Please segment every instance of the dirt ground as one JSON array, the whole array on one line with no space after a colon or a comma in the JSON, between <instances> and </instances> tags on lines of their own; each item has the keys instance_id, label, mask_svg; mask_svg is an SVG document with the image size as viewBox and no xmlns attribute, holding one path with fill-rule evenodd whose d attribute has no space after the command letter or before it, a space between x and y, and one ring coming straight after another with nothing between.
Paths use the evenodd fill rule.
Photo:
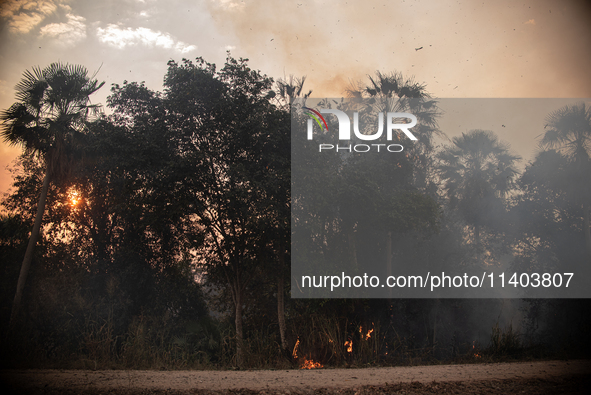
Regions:
<instances>
[{"instance_id":1,"label":"dirt ground","mask_svg":"<svg viewBox=\"0 0 591 395\"><path fill-rule=\"evenodd\" d=\"M354 369L278 370L244 371L115 371L61 370L5 370L0 372L3 385L15 394L165 394L383 394L420 394L437 393L462 394L591 394L591 360L574 360L570 361L544 361L509 363L374 368Z\"/></svg>"}]
</instances>

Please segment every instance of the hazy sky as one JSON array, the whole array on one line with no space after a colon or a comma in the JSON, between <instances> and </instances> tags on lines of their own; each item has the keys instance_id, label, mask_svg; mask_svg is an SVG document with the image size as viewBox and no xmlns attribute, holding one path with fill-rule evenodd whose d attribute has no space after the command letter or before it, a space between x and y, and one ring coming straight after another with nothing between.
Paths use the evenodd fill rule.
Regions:
<instances>
[{"instance_id":1,"label":"hazy sky","mask_svg":"<svg viewBox=\"0 0 591 395\"><path fill-rule=\"evenodd\" d=\"M228 49L234 57L249 57L251 66L274 78L291 75L307 77L306 87L317 97L341 97L351 82L363 79L377 70L384 72L398 71L426 84L429 92L438 98L499 98L586 98L591 97L591 5L585 1L496 0L492 1L361 1L181 0L156 1L152 0L84 1L80 0L0 0L0 109L7 109L14 101L14 87L26 69L36 66L44 67L55 61L82 64L92 71L99 70L96 78L107 83L92 101L105 104L111 84L127 81L144 81L152 89L161 91L167 60L200 57L222 66ZM11 175L4 170L20 151L0 143L0 193L7 191ZM519 137L519 141L532 140L540 133ZM508 130L492 130L508 134Z\"/></svg>"}]
</instances>

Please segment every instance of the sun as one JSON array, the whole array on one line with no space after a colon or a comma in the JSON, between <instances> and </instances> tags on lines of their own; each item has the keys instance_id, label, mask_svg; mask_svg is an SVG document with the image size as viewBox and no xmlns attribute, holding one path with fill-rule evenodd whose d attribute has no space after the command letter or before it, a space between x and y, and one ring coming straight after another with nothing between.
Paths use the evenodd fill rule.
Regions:
<instances>
[{"instance_id":1,"label":"sun","mask_svg":"<svg viewBox=\"0 0 591 395\"><path fill-rule=\"evenodd\" d=\"M76 207L80 202L82 200L80 194L76 189L72 188L70 188L70 190L68 192L68 199L72 207Z\"/></svg>"}]
</instances>

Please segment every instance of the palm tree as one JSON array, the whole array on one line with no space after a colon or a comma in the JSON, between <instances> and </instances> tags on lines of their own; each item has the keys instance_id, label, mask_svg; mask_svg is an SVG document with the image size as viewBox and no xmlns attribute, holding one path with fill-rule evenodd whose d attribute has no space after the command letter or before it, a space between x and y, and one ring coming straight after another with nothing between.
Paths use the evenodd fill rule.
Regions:
<instances>
[{"instance_id":1,"label":"palm tree","mask_svg":"<svg viewBox=\"0 0 591 395\"><path fill-rule=\"evenodd\" d=\"M412 186L406 186L426 191L429 187L428 175L431 164L430 153L433 148L433 136L439 133L437 119L440 114L436 100L432 98L426 89L426 85L417 82L412 78L405 78L400 72L384 73L377 71L374 76L368 75L369 83L360 82L351 85L347 92L354 102L361 103L361 110L370 117L375 117L377 113L400 112L410 112L417 117L418 123L412 130L419 134L418 142L405 146L405 157L392 156L397 163L390 163L386 165L393 169L408 168L412 169ZM393 235L392 230L387 230L386 241L386 259L387 275L392 275L392 251ZM353 256L356 257L356 248L351 226L349 228L349 243ZM396 177L396 171L384 172L389 177ZM389 185L400 185L399 180L383 183ZM375 120L368 124L375 125Z\"/></svg>"},{"instance_id":2,"label":"palm tree","mask_svg":"<svg viewBox=\"0 0 591 395\"><path fill-rule=\"evenodd\" d=\"M0 114L3 128L0 133L6 143L23 146L25 153L36 155L45 162L45 174L39 198L35 220L21 269L11 313L10 323L13 324L19 311L24 287L31 263L34 249L39 235L49 185L52 179L65 174L72 159L71 149L85 132L89 116L98 112L100 105L91 105L89 96L103 86L104 82L99 84L93 76L89 77L88 72L84 66L53 63L42 70L38 66L24 72L22 80L15 86L17 102Z\"/></svg>"},{"instance_id":3,"label":"palm tree","mask_svg":"<svg viewBox=\"0 0 591 395\"><path fill-rule=\"evenodd\" d=\"M549 115L546 120L546 131L540 143L542 149L555 149L564 154L573 167L575 178L572 183L574 197L582 209L585 240L588 255L591 260L591 242L590 215L591 185L589 181L591 177L591 108L584 103L580 103L575 105L562 107Z\"/></svg>"},{"instance_id":4,"label":"palm tree","mask_svg":"<svg viewBox=\"0 0 591 395\"><path fill-rule=\"evenodd\" d=\"M426 89L426 85L417 82L412 78L404 78L402 74L398 72L386 74L377 71L375 76L368 75L369 84L359 83L350 87L347 92L350 97L356 99L370 99L363 102L370 106L369 113L390 112L410 112L416 116L419 124L412 129L419 132L420 136L414 149L431 151L432 147L432 142L434 135L439 133L437 125L437 117L441 114L437 106L437 100L433 99Z\"/></svg>"},{"instance_id":5,"label":"palm tree","mask_svg":"<svg viewBox=\"0 0 591 395\"><path fill-rule=\"evenodd\" d=\"M500 142L492 131L473 130L452 139L453 145L445 147L438 155L440 176L444 184L443 188L452 209L457 209L466 222L474 228L474 244L479 251L481 244L480 232L482 226L490 222L502 207L502 199L514 186L517 171L514 163L521 158L511 154L508 146Z\"/></svg>"},{"instance_id":6,"label":"palm tree","mask_svg":"<svg viewBox=\"0 0 591 395\"><path fill-rule=\"evenodd\" d=\"M279 79L276 83L276 90L275 94L278 95L279 103L281 107L286 107L287 111L291 110L289 107L292 103L294 99L298 98L307 99L311 94L313 90L310 90L305 94L302 93L304 84L306 79L306 75L300 78L298 78L291 75L287 78Z\"/></svg>"},{"instance_id":7,"label":"palm tree","mask_svg":"<svg viewBox=\"0 0 591 395\"><path fill-rule=\"evenodd\" d=\"M277 243L276 247L278 264L277 277L277 295L278 321L280 333L281 347L284 352L288 351L287 332L287 328L285 318L285 303L284 299L285 293L285 267L286 261L285 256L287 251L286 246L287 242L281 238L281 233L273 229L279 236L275 238ZM312 94L312 89L306 93L302 93L306 77L297 78L290 74L289 78L279 79L276 83L276 93L271 97L276 99L279 108L287 112L291 111L290 107L295 99L299 98L305 100ZM276 212L277 218L285 217L285 213ZM276 180L272 182L276 185ZM282 201L283 197L278 198Z\"/></svg>"}]
</instances>

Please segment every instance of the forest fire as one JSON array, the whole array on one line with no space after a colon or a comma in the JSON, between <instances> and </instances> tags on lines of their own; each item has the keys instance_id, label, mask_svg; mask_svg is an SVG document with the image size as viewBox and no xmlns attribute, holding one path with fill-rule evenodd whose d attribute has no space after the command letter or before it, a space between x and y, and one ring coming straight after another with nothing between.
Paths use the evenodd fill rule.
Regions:
<instances>
[{"instance_id":1,"label":"forest fire","mask_svg":"<svg viewBox=\"0 0 591 395\"><path fill-rule=\"evenodd\" d=\"M374 331L374 329L373 328L368 331L364 336L363 332L363 328L361 325L359 328L359 333L362 335L360 336L366 340L367 340L372 337L371 336L371 335Z\"/></svg>"},{"instance_id":2,"label":"forest fire","mask_svg":"<svg viewBox=\"0 0 591 395\"><path fill-rule=\"evenodd\" d=\"M476 348L475 345L475 341L473 341L473 354L474 358L480 358L482 357L480 353Z\"/></svg>"},{"instance_id":3,"label":"forest fire","mask_svg":"<svg viewBox=\"0 0 591 395\"><path fill-rule=\"evenodd\" d=\"M307 359L306 357L302 357L300 361L301 363L300 365L300 369L312 369L323 368L323 366L320 362L316 362L312 360ZM296 343L293 350L292 355L294 359L298 359L297 351L300 343L300 339L297 339Z\"/></svg>"},{"instance_id":4,"label":"forest fire","mask_svg":"<svg viewBox=\"0 0 591 395\"><path fill-rule=\"evenodd\" d=\"M347 340L344 345L345 345L346 348L347 346L347 352L352 353L352 347L353 345L352 340Z\"/></svg>"},{"instance_id":5,"label":"forest fire","mask_svg":"<svg viewBox=\"0 0 591 395\"><path fill-rule=\"evenodd\" d=\"M295 345L292 353L292 357L295 359L299 358L297 356L297 350L300 343L300 342L299 338L298 338Z\"/></svg>"},{"instance_id":6,"label":"forest fire","mask_svg":"<svg viewBox=\"0 0 591 395\"><path fill-rule=\"evenodd\" d=\"M300 369L313 369L322 368L323 366L321 363L306 359L304 356L302 359L302 363L300 367Z\"/></svg>"}]
</instances>

